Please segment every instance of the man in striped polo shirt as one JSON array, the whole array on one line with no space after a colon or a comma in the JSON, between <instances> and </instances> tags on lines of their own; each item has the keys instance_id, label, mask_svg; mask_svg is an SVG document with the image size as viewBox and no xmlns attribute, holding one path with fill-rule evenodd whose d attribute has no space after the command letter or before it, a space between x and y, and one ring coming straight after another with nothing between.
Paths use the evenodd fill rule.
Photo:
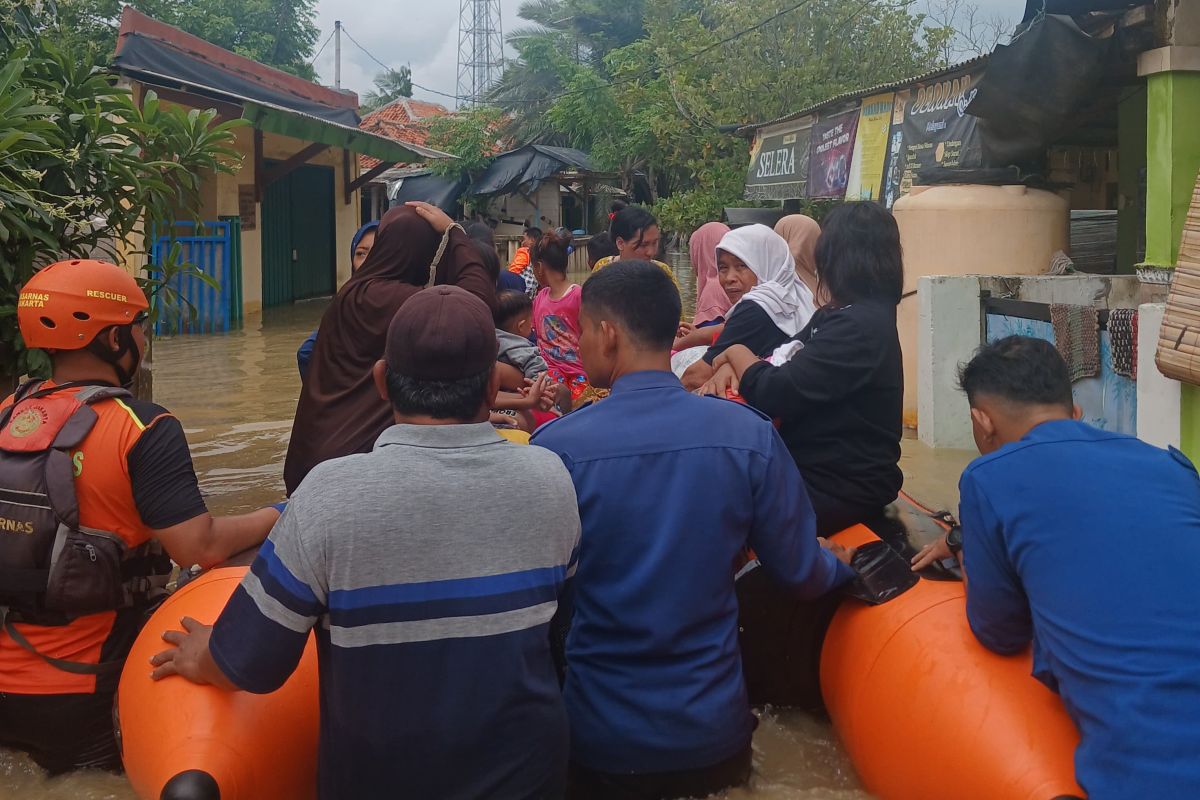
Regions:
<instances>
[{"instance_id":1,"label":"man in striped polo shirt","mask_svg":"<svg viewBox=\"0 0 1200 800\"><path fill-rule=\"evenodd\" d=\"M265 694L282 685L297 664L310 631L315 628L320 659L321 727L318 779L320 798L551 798L563 794L567 752L567 722L550 649L550 622L574 565L580 525L572 481L557 457L546 450L509 444L486 421L498 387L494 372L497 344L491 314L483 302L457 287L434 287L415 296L399 311L389 330L386 356L375 368L376 383L394 407L396 424L381 435L372 452L329 461L314 469L297 491L245 579L212 629L187 620L187 632L166 635L178 647L156 656L156 678L178 673L193 681Z\"/></svg>"}]
</instances>

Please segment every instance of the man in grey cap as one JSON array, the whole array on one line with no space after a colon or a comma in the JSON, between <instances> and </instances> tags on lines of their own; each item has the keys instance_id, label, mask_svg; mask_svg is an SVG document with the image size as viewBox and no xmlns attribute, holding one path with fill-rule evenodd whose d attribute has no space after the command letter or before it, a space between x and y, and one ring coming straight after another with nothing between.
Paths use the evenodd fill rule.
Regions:
<instances>
[{"instance_id":1,"label":"man in grey cap","mask_svg":"<svg viewBox=\"0 0 1200 800\"><path fill-rule=\"evenodd\" d=\"M310 630L315 630L320 666L321 724L318 782L321 800L394 796L539 798L561 796L565 785L568 727L550 648L550 622L575 563L580 527L573 484L561 461L547 450L510 444L499 437L487 421L498 383L495 373L497 343L491 312L482 301L458 287L444 286L424 290L401 307L389 329L385 357L373 370L380 394L393 405L396 424L381 434L373 451L318 465L299 487L244 580L212 628L189 619L163 637L176 646L154 657L156 679L174 675L228 689L265 693L282 685L299 661Z\"/></svg>"}]
</instances>

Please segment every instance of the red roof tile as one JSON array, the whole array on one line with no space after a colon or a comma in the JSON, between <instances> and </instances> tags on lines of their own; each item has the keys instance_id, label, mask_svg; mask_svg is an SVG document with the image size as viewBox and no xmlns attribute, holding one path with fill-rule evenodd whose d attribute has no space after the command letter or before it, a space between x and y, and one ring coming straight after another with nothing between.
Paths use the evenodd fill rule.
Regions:
<instances>
[{"instance_id":1,"label":"red roof tile","mask_svg":"<svg viewBox=\"0 0 1200 800\"><path fill-rule=\"evenodd\" d=\"M451 114L448 110L439 104L407 98L400 98L362 117L364 123L370 120L383 120L391 122L406 123L416 122L421 120Z\"/></svg>"},{"instance_id":2,"label":"red roof tile","mask_svg":"<svg viewBox=\"0 0 1200 800\"><path fill-rule=\"evenodd\" d=\"M360 124L361 129L377 133L399 142L427 146L429 135L429 123L433 118L450 115L450 111L438 104L407 98L400 98L364 116ZM363 171L372 169L379 165L379 160L364 156L359 156L360 166ZM395 166L406 166L401 163Z\"/></svg>"}]
</instances>

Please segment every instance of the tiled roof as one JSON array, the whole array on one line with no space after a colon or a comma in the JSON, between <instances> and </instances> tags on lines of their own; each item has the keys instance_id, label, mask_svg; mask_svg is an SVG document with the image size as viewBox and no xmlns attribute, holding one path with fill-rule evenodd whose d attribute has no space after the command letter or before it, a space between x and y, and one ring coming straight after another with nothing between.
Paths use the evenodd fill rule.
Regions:
<instances>
[{"instance_id":1,"label":"tiled roof","mask_svg":"<svg viewBox=\"0 0 1200 800\"><path fill-rule=\"evenodd\" d=\"M410 123L433 117L444 116L450 113L447 109L439 104L407 98L401 98L363 116L363 122L376 119L400 123Z\"/></svg>"},{"instance_id":2,"label":"tiled roof","mask_svg":"<svg viewBox=\"0 0 1200 800\"><path fill-rule=\"evenodd\" d=\"M400 98L364 116L359 127L403 143L426 146L429 138L429 123L434 118L448 115L452 113L439 104L405 98ZM379 160L360 155L360 166L363 171L371 170L380 164Z\"/></svg>"}]
</instances>

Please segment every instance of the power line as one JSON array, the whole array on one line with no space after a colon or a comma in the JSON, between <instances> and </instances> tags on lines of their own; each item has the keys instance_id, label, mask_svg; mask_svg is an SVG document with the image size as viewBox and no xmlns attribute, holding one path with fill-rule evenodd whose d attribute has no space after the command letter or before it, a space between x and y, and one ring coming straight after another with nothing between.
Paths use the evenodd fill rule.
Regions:
<instances>
[{"instance_id":1,"label":"power line","mask_svg":"<svg viewBox=\"0 0 1200 800\"><path fill-rule=\"evenodd\" d=\"M310 61L309 64L312 65L314 64L323 52L326 47L332 39L336 32L336 28L325 41L317 52Z\"/></svg>"},{"instance_id":2,"label":"power line","mask_svg":"<svg viewBox=\"0 0 1200 800\"><path fill-rule=\"evenodd\" d=\"M520 98L503 100L504 105L550 103L569 96L591 93L601 89L611 88L635 82L655 72L665 72L748 35L813 2L813 0L802 0L773 14L750 27L738 31L698 51L663 65L651 66L632 76L615 80L602 82L595 86L579 89L567 90L541 98ZM386 70L393 69L372 54L347 31L344 25L342 30L363 53ZM429 88L413 82L413 86L429 93L463 102L471 99ZM876 1L866 0L856 11L843 20L839 30L851 23Z\"/></svg>"},{"instance_id":3,"label":"power line","mask_svg":"<svg viewBox=\"0 0 1200 800\"><path fill-rule=\"evenodd\" d=\"M369 51L349 33L345 25L343 25L342 31L352 43L356 45L365 55L385 70L389 72L397 71L394 68L384 63ZM411 81L411 74L410 81L413 87L437 95L456 100L463 100L457 95L451 94L432 89Z\"/></svg>"}]
</instances>

